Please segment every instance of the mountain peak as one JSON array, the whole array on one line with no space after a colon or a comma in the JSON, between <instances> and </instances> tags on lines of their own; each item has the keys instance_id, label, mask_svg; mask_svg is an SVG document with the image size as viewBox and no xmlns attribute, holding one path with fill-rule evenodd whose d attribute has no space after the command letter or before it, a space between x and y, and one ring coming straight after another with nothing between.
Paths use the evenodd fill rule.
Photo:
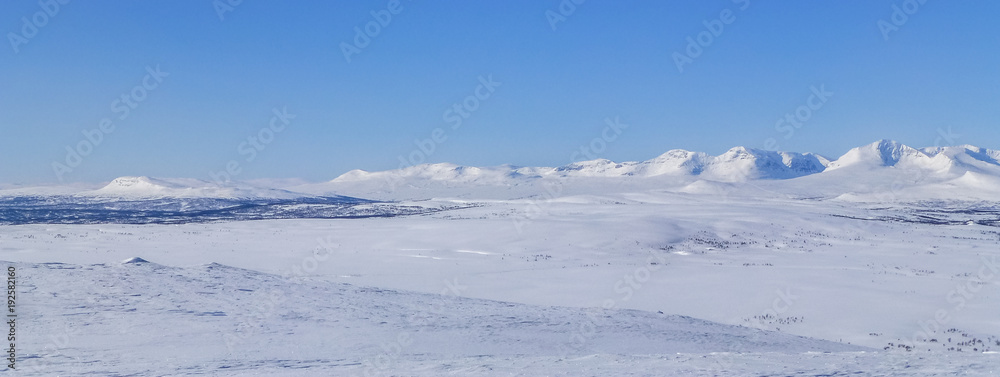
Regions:
<instances>
[{"instance_id":1,"label":"mountain peak","mask_svg":"<svg viewBox=\"0 0 1000 377\"><path fill-rule=\"evenodd\" d=\"M162 180L151 178L147 176L124 176L116 178L97 191L114 192L114 193L129 192L146 192L161 191L179 186Z\"/></svg>"},{"instance_id":2,"label":"mountain peak","mask_svg":"<svg viewBox=\"0 0 1000 377\"><path fill-rule=\"evenodd\" d=\"M929 157L926 153L893 140L884 139L861 147L854 148L835 161L831 163L828 169L833 170L840 169L849 166L882 167L892 167L904 162L910 163L918 160L929 159Z\"/></svg>"},{"instance_id":3,"label":"mountain peak","mask_svg":"<svg viewBox=\"0 0 1000 377\"><path fill-rule=\"evenodd\" d=\"M749 153L762 152L762 150L760 150L753 148L742 146L737 146L732 148L726 153L739 153L744 154Z\"/></svg>"},{"instance_id":4,"label":"mountain peak","mask_svg":"<svg viewBox=\"0 0 1000 377\"><path fill-rule=\"evenodd\" d=\"M145 264L150 263L150 262L140 257L133 257L120 262L123 264Z\"/></svg>"},{"instance_id":5,"label":"mountain peak","mask_svg":"<svg viewBox=\"0 0 1000 377\"><path fill-rule=\"evenodd\" d=\"M116 178L110 182L107 186L116 187L131 187L141 185L146 185L153 184L151 179L146 176L125 176Z\"/></svg>"},{"instance_id":6,"label":"mountain peak","mask_svg":"<svg viewBox=\"0 0 1000 377\"><path fill-rule=\"evenodd\" d=\"M715 178L727 181L740 181L748 179L788 179L821 172L826 168L826 160L818 158L815 154L770 151L740 146L733 148L721 155L713 158L706 170L709 176Z\"/></svg>"},{"instance_id":7,"label":"mountain peak","mask_svg":"<svg viewBox=\"0 0 1000 377\"><path fill-rule=\"evenodd\" d=\"M903 157L907 155L914 156L926 155L915 149L893 140L884 139L872 144L878 155L882 160L884 166L893 166L900 162Z\"/></svg>"}]
</instances>

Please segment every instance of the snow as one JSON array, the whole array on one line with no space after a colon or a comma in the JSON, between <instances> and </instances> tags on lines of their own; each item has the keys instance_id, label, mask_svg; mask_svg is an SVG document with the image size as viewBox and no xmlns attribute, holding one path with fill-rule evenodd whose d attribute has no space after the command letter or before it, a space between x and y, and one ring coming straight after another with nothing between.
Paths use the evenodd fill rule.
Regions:
<instances>
[{"instance_id":1,"label":"snow","mask_svg":"<svg viewBox=\"0 0 1000 377\"><path fill-rule=\"evenodd\" d=\"M0 190L0 197L43 195L74 195L90 198L217 198L240 199L260 198L283 199L342 195L389 201L437 198L510 199L538 195L598 194L609 191L641 191L659 189L691 193L730 191L782 197L838 199L857 201L916 201L932 199L996 200L998 190L991 184L1000 177L1000 151L971 146L939 147L916 149L891 140L882 140L849 151L834 161L813 153L773 152L738 146L719 156L681 150L671 150L650 160L635 162L616 162L604 159L576 162L558 167L524 167L505 165L490 167L473 167L446 163L424 164L377 172L352 170L328 182L306 183L300 180L258 180L251 183L230 182L219 184L196 179L137 177L120 177L97 189L84 189L80 186L56 186L33 188L7 186Z\"/></svg>"},{"instance_id":2,"label":"snow","mask_svg":"<svg viewBox=\"0 0 1000 377\"><path fill-rule=\"evenodd\" d=\"M897 167L902 169L921 170L927 174L937 177L953 178L970 171L995 175L1000 175L1000 165L994 156L1000 155L1000 152L972 146L946 147L916 149L894 141L884 140L870 145L853 149L843 156L830 164L828 171L853 167Z\"/></svg>"},{"instance_id":3,"label":"snow","mask_svg":"<svg viewBox=\"0 0 1000 377\"><path fill-rule=\"evenodd\" d=\"M578 162L559 167L466 167L453 164L426 164L379 172L351 171L329 182L291 186L287 190L318 195L340 194L375 199L419 199L437 197L491 199L509 199L533 195L559 188L561 194L605 193L611 185L613 191L662 189L692 193L717 192L737 187L739 191L782 197L841 199L856 201L917 201L931 199L996 200L998 190L962 177L970 172L987 180L1000 177L1000 151L968 146L916 149L888 139L855 148L834 160L812 153L772 152L737 146L720 156L675 149L650 160L638 162L616 162L602 159ZM942 186L954 189L942 191Z\"/></svg>"},{"instance_id":4,"label":"snow","mask_svg":"<svg viewBox=\"0 0 1000 377\"><path fill-rule=\"evenodd\" d=\"M255 187L245 184L228 184L222 185L200 180L179 178L169 179L143 177L120 177L113 180L105 186L96 190L80 192L79 195L86 196L121 198L161 198L165 197L180 198L295 198L305 196L284 190Z\"/></svg>"},{"instance_id":5,"label":"snow","mask_svg":"<svg viewBox=\"0 0 1000 377\"><path fill-rule=\"evenodd\" d=\"M146 260L139 257L133 257L123 261L122 264L139 264L150 263Z\"/></svg>"},{"instance_id":6,"label":"snow","mask_svg":"<svg viewBox=\"0 0 1000 377\"><path fill-rule=\"evenodd\" d=\"M761 352L859 352L866 348L767 331L709 322L687 317L630 310L604 310L528 305L370 288L316 280L294 280L218 264L176 268L148 262L116 265L16 264L28 291L22 300L32 303L21 315L32 319L24 331L52 328L73 330L59 356L40 353L26 354L23 370L37 369L40 375L69 374L159 374L167 367L199 366L202 371L240 371L282 360L289 369L359 365L377 370L376 358L430 360L479 357L546 357L561 359L598 355L732 352L752 349ZM48 339L41 336L21 342L21 349L43 350ZM109 346L118 350L114 355L107 353Z\"/></svg>"},{"instance_id":7,"label":"snow","mask_svg":"<svg viewBox=\"0 0 1000 377\"><path fill-rule=\"evenodd\" d=\"M917 149L886 141L855 149L832 162L811 154L789 154L738 148L716 157L678 150L645 162L588 161L557 168L492 167L474 168L449 164L423 165L385 172L354 172L321 184L268 187L301 195L335 193L397 202L363 204L433 209L396 216L343 219L277 219L157 224L40 224L0 226L0 265L17 267L22 291L19 297L22 375L470 375L703 375L995 375L1000 372L1000 250L1000 175L995 174L997 152L970 146ZM160 195L218 195L215 191L186 191L204 183L150 178L119 182L122 191ZM122 193L133 204L143 197ZM828 165L823 171L797 175Z\"/></svg>"},{"instance_id":8,"label":"snow","mask_svg":"<svg viewBox=\"0 0 1000 377\"><path fill-rule=\"evenodd\" d=\"M741 147L736 147L722 155L713 157L704 153L681 150L673 150L648 161L619 163L604 159L577 162L559 167L528 167L504 166L484 168L461 166L447 163L423 164L385 172L368 172L355 169L334 179L331 183L347 183L381 179L385 181L415 179L439 181L486 184L510 183L520 179L533 178L629 177L653 177L663 175L703 175L720 180L745 180L749 178L789 178L815 173L823 170L828 161L818 155L766 151Z\"/></svg>"}]
</instances>

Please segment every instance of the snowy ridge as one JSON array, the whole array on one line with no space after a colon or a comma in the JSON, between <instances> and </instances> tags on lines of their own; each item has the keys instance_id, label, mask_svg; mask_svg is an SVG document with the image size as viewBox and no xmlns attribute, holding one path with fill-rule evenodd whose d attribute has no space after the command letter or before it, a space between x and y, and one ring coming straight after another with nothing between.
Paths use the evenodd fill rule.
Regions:
<instances>
[{"instance_id":1,"label":"snowy ridge","mask_svg":"<svg viewBox=\"0 0 1000 377\"><path fill-rule=\"evenodd\" d=\"M383 171L352 170L326 182L308 183L292 180L270 182L263 187L236 182L219 185L196 179L169 179L145 177L119 177L101 188L92 190L65 187L17 188L0 189L0 197L65 195L72 194L94 198L144 199L167 198L282 199L345 195L380 200L422 199L440 197L488 199L507 199L548 194L557 185L559 194L599 194L610 189L637 191L659 189L692 194L719 195L743 194L857 200L922 200L937 199L1000 200L1000 188L993 184L1000 176L1000 151L968 145L917 149L891 140L881 140L849 151L834 161L813 153L775 152L737 146L718 156L677 149L645 161L619 162L603 159L576 162L558 167L524 167L508 165L489 167L462 166L450 163L424 164Z\"/></svg>"},{"instance_id":2,"label":"snowy ridge","mask_svg":"<svg viewBox=\"0 0 1000 377\"><path fill-rule=\"evenodd\" d=\"M376 180L391 181L426 180L486 184L510 183L515 180L529 178L641 177L677 176L724 182L736 182L759 179L783 180L807 176L848 168L912 168L951 173L957 177L969 171L1000 176L1000 151L970 146L945 147L916 149L891 140L883 140L853 149L834 161L813 153L775 152L737 146L718 156L683 150L672 150L652 159L639 162L618 162L602 159L578 162L558 167L521 167L506 165L494 167L471 167L445 163L415 165L395 170L372 172L353 170L334 179L329 183L342 184Z\"/></svg>"},{"instance_id":3,"label":"snowy ridge","mask_svg":"<svg viewBox=\"0 0 1000 377\"><path fill-rule=\"evenodd\" d=\"M930 172L959 176L970 171L996 175L1000 175L1000 163L998 159L1000 151L986 149L969 145L948 147L935 147L919 149L913 148L891 140L882 140L875 143L853 149L840 158L829 165L828 171L849 168L876 168L893 167L913 169L921 169Z\"/></svg>"},{"instance_id":4,"label":"snowy ridge","mask_svg":"<svg viewBox=\"0 0 1000 377\"><path fill-rule=\"evenodd\" d=\"M560 194L598 194L612 190L644 191L654 189L701 195L737 195L823 198L855 201L956 199L961 200L1000 200L1000 187L990 184L1000 178L1000 151L966 145L962 146L916 149L891 140L882 140L849 151L835 161L813 153L774 152L742 147L733 148L719 156L683 150L672 150L652 159L639 162L616 162L604 159L578 162L559 167L521 167L506 165L494 167L470 167L445 163L420 165L379 172L351 171L329 182L292 187L288 190L319 194L340 193L362 197L403 198L452 197L511 198L538 195L551 195L551 186L557 186Z\"/></svg>"},{"instance_id":5,"label":"snowy ridge","mask_svg":"<svg viewBox=\"0 0 1000 377\"><path fill-rule=\"evenodd\" d=\"M719 156L710 156L704 153L681 150L672 150L651 160L636 162L616 162L604 159L577 162L558 167L521 167L506 165L495 167L469 167L446 163L416 165L395 170L376 172L353 170L334 179L330 183L346 183L377 179L388 180L395 179L399 180L414 179L488 184L505 183L518 179L531 178L639 177L652 177L664 175L699 176L712 180L727 181L740 181L750 179L785 179L816 173L825 169L829 161L821 156L809 153L774 152L742 147L736 147Z\"/></svg>"}]
</instances>

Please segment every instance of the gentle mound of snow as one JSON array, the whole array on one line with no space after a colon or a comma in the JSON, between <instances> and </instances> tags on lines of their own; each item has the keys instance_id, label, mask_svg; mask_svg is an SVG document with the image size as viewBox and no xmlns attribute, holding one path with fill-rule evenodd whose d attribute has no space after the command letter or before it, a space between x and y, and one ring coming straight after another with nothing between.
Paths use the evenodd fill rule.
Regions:
<instances>
[{"instance_id":1,"label":"gentle mound of snow","mask_svg":"<svg viewBox=\"0 0 1000 377\"><path fill-rule=\"evenodd\" d=\"M555 359L600 354L613 355L730 352L828 352L863 351L867 348L684 317L631 310L605 310L539 306L360 287L323 281L299 281L237 268L178 268L141 263L127 269L103 265L55 269L41 265L20 263L16 269L38 283L30 296L32 304L45 309L32 316L29 322L41 328L73 328L74 347L60 349L60 357L73 361L27 358L22 362L26 370L36 370L45 375L74 374L117 374L146 375L177 371L196 375L234 367L249 372L262 363L278 359L289 365L312 365L335 356L341 366L371 365L386 358L443 360L490 355L500 357L543 356ZM18 345L26 350L43 350L47 338L27 337Z\"/></svg>"},{"instance_id":2,"label":"gentle mound of snow","mask_svg":"<svg viewBox=\"0 0 1000 377\"><path fill-rule=\"evenodd\" d=\"M128 176L116 178L100 189L80 193L80 195L89 196L125 198L162 198L166 197L187 198L278 198L287 199L303 197L304 195L285 190L261 188L243 184L232 184L218 185L203 180L183 178L166 179L141 176L137 177Z\"/></svg>"}]
</instances>

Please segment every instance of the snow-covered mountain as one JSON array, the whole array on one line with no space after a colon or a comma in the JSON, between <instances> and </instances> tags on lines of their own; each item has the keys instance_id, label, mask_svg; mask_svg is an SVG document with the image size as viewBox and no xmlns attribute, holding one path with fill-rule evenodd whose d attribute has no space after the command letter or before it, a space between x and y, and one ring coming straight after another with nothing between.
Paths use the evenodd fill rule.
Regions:
<instances>
[{"instance_id":1,"label":"snow-covered mountain","mask_svg":"<svg viewBox=\"0 0 1000 377\"><path fill-rule=\"evenodd\" d=\"M411 179L488 184L509 183L517 179L534 178L636 177L652 177L665 175L682 176L700 176L708 179L722 181L743 181L749 179L786 179L822 172L830 162L824 157L809 153L774 152L742 147L736 147L719 156L711 156L705 153L682 150L672 150L651 160L636 162L616 162L605 159L598 159L573 163L558 167L521 167L506 165L495 167L469 167L446 163L416 165L395 170L376 172L353 170L334 179L331 183L344 183L371 180L404 180Z\"/></svg>"},{"instance_id":2,"label":"snow-covered mountain","mask_svg":"<svg viewBox=\"0 0 1000 377\"><path fill-rule=\"evenodd\" d=\"M1000 151L971 146L940 147L917 149L891 140L882 140L849 151L839 158L832 160L814 153L773 152L743 147L736 147L719 156L683 150L672 150L650 160L635 162L616 162L604 159L577 162L558 167L521 167L506 165L494 167L471 167L445 163L416 165L394 170L374 172L354 170L328 182L290 187L289 190L319 194L340 193L364 197L415 198L434 196L463 196L474 190L481 197L516 197L536 195L557 183L558 189L576 193L598 193L613 188L626 188L634 190L663 189L689 193L727 194L740 191L761 192L786 196L875 200L890 199L909 200L953 198L957 199L990 200L1000 199L1000 187L993 183L1000 180Z\"/></svg>"},{"instance_id":3,"label":"snow-covered mountain","mask_svg":"<svg viewBox=\"0 0 1000 377\"><path fill-rule=\"evenodd\" d=\"M445 197L510 198L571 193L601 193L611 189L643 190L658 189L695 194L729 194L749 191L798 197L874 200L898 199L902 200L949 199L1000 200L1000 151L968 145L917 149L891 140L882 140L851 150L834 160L812 153L775 152L737 146L718 156L683 150L672 150L646 161L619 162L603 159L576 162L556 167L525 167L506 165L487 167L462 166L450 163L423 164L384 171L351 170L328 182L304 184L300 181L273 182L263 185L233 182L220 185L197 179L170 179L143 177L120 177L101 188L88 190L60 188L19 188L0 189L0 197L70 193L84 197L139 199L159 198L292 199L315 196L345 195L365 198L394 200Z\"/></svg>"},{"instance_id":4,"label":"snow-covered mountain","mask_svg":"<svg viewBox=\"0 0 1000 377\"><path fill-rule=\"evenodd\" d=\"M789 179L821 172L829 165L829 160L816 154L807 153L774 152L738 147L730 150L724 154L713 158L705 165L704 171L701 175L713 180L722 181L741 181L749 179Z\"/></svg>"},{"instance_id":5,"label":"snow-covered mountain","mask_svg":"<svg viewBox=\"0 0 1000 377\"><path fill-rule=\"evenodd\" d=\"M707 375L938 375L960 371L968 375L995 375L1000 361L996 316L998 280L985 277L1000 266L995 249L1000 218L1000 153L972 146L916 149L887 140L851 150L834 162L816 155L735 148L719 156L676 150L642 162L584 161L560 167L466 167L450 164L423 165L382 172L353 171L330 182L305 186L296 180L216 186L200 180L123 177L105 185L50 196L17 185L19 196L0 192L0 264L18 273L18 372L24 375L316 375ZM987 203L913 203L930 198L992 200ZM973 295L944 295L952 287L981 289ZM326 191L372 199L375 193L394 202L328 196Z\"/></svg>"},{"instance_id":6,"label":"snow-covered mountain","mask_svg":"<svg viewBox=\"0 0 1000 377\"><path fill-rule=\"evenodd\" d=\"M986 149L969 145L948 147L937 147L918 149L890 140L882 140L875 143L853 149L837 160L830 164L828 170L860 167L865 169L892 167L904 169L918 169L942 175L961 175L969 171L993 175L1000 174L999 151Z\"/></svg>"},{"instance_id":7,"label":"snow-covered mountain","mask_svg":"<svg viewBox=\"0 0 1000 377\"><path fill-rule=\"evenodd\" d=\"M161 198L165 197L186 198L212 198L245 199L267 198L278 199L291 199L303 197L304 194L283 190L257 187L246 184L230 184L220 185L198 179L180 178L165 179L142 176L137 177L128 176L116 178L102 188L95 190L80 192L78 195L108 197L135 198Z\"/></svg>"},{"instance_id":8,"label":"snow-covered mountain","mask_svg":"<svg viewBox=\"0 0 1000 377\"><path fill-rule=\"evenodd\" d=\"M891 140L882 140L877 142L853 149L834 161L823 172L785 183L790 188L816 196L868 201L944 199L969 200L1000 200L1000 165L997 158L1000 152L968 145L917 149ZM766 185L773 188L783 184L774 182Z\"/></svg>"}]
</instances>

